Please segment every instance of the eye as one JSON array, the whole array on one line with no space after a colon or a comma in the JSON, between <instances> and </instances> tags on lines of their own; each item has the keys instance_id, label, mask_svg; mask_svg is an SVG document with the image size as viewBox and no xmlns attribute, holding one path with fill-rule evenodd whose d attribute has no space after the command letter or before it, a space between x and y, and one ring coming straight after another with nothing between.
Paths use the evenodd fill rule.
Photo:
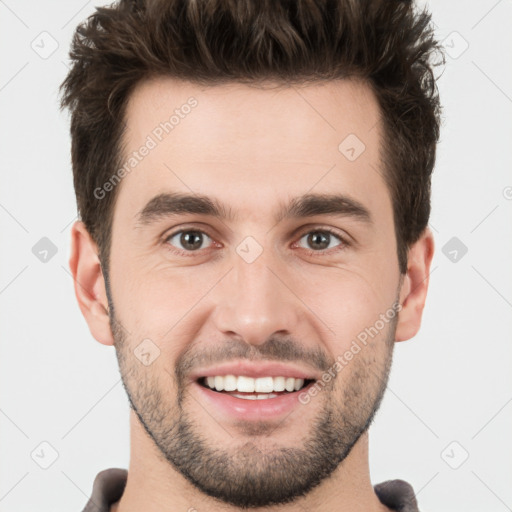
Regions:
<instances>
[{"instance_id":1,"label":"eye","mask_svg":"<svg viewBox=\"0 0 512 512\"><path fill-rule=\"evenodd\" d=\"M326 251L334 247L338 247L341 249L349 245L341 236L336 234L332 231L327 229L317 229L304 234L297 243L298 246L307 249L314 249L310 253ZM301 242L304 241L306 248Z\"/></svg>"},{"instance_id":2,"label":"eye","mask_svg":"<svg viewBox=\"0 0 512 512\"><path fill-rule=\"evenodd\" d=\"M168 243L182 252L193 252L204 248L203 244L209 241L211 244L212 240L205 232L197 230L182 230L168 236L164 242Z\"/></svg>"}]
</instances>

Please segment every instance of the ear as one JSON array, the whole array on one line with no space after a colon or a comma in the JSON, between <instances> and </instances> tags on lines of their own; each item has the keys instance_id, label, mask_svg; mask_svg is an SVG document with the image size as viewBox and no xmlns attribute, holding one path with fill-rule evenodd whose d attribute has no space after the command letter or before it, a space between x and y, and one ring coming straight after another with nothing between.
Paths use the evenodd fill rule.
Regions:
<instances>
[{"instance_id":1,"label":"ear","mask_svg":"<svg viewBox=\"0 0 512 512\"><path fill-rule=\"evenodd\" d=\"M71 232L71 254L69 263L74 282L75 294L81 311L89 327L91 333L96 340L105 345L113 345L114 341L109 321L108 310L108 303L104 279L98 255L99 251L97 246L81 221L77 221L73 225Z\"/></svg>"},{"instance_id":2,"label":"ear","mask_svg":"<svg viewBox=\"0 0 512 512\"><path fill-rule=\"evenodd\" d=\"M395 338L396 341L404 341L409 339L416 335L420 327L422 315L426 299L429 281L430 268L434 251L434 241L432 233L428 227L423 232L418 241L409 248L408 255L408 262L407 271L404 277L400 292L400 303L402 307L399 314Z\"/></svg>"}]
</instances>

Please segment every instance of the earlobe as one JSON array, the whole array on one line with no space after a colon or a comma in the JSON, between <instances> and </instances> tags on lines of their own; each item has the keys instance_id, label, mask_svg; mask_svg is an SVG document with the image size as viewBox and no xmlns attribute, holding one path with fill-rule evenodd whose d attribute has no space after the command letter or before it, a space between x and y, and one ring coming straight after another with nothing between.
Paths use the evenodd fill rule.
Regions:
<instances>
[{"instance_id":1,"label":"earlobe","mask_svg":"<svg viewBox=\"0 0 512 512\"><path fill-rule=\"evenodd\" d=\"M81 311L89 327L91 333L96 340L105 345L113 345L114 343L109 321L108 306L104 279L98 254L97 246L81 221L76 221L73 226L71 232L71 254L69 262L70 268L74 281L75 294Z\"/></svg>"},{"instance_id":2,"label":"earlobe","mask_svg":"<svg viewBox=\"0 0 512 512\"><path fill-rule=\"evenodd\" d=\"M420 327L422 315L427 295L429 280L430 268L434 251L434 241L432 233L430 229L426 228L418 241L411 246L408 255L408 263L407 272L404 277L400 292L400 302L402 306L399 315L395 337L395 341L404 341L409 339L416 335Z\"/></svg>"}]
</instances>

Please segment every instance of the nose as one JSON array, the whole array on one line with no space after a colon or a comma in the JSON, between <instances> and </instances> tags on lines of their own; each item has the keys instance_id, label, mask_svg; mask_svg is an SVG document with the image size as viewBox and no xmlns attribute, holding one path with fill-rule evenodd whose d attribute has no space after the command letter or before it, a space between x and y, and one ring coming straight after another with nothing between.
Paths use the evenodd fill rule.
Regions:
<instances>
[{"instance_id":1,"label":"nose","mask_svg":"<svg viewBox=\"0 0 512 512\"><path fill-rule=\"evenodd\" d=\"M247 343L254 345L261 345L271 336L277 333L289 335L297 328L301 315L301 303L293 292L293 284L290 272L286 271L286 266L278 264L277 259L267 258L268 250L264 250L262 254L254 261L249 263L235 253L233 260L233 268L216 289L214 320L216 328L224 335L236 335L240 337Z\"/></svg>"}]
</instances>

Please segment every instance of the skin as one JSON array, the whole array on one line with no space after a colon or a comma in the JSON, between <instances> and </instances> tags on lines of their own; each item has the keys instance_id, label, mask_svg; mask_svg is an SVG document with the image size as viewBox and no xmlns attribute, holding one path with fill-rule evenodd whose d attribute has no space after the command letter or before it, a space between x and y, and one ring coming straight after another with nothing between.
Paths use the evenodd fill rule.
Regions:
<instances>
[{"instance_id":1,"label":"skin","mask_svg":"<svg viewBox=\"0 0 512 512\"><path fill-rule=\"evenodd\" d=\"M139 85L130 98L126 114L125 155L140 148L154 128L193 95L199 103L118 185L113 221L110 260L110 309L97 247L80 221L73 225L70 263L78 302L94 338L104 345L115 345L124 384L135 410L131 411L131 454L127 485L121 500L110 509L114 511L240 510L241 503L217 500L208 493L208 486L224 490L225 478L216 480L215 467L238 486L241 475L259 476L261 484L277 463L289 482L301 475L305 496L288 496L288 502L268 504L267 511L389 511L376 497L370 480L368 460L368 425L379 405L387 381L394 343L412 338L420 328L434 246L432 233L427 229L409 251L407 274L399 273L391 198L381 174L384 170L379 155L382 134L377 101L366 84L345 80L305 86L257 88L239 84L205 87L161 77ZM306 356L319 353L328 367L349 349L353 340L397 302L401 312L372 338L319 394L278 422L234 422L201 402L188 372L198 368L194 358L202 354L225 355L223 361L250 359L269 360L271 345L279 356L286 340L295 348L299 367L319 372ZM203 194L220 200L237 216L225 221L202 214L180 214L141 226L136 216L151 199L164 191ZM342 193L358 201L371 213L371 224L351 216L320 215L309 218L274 219L281 206L292 198L308 193ZM188 464L195 473L195 483L170 458L190 442L202 447L212 467ZM181 256L180 237L167 238L184 228L207 232L200 249ZM313 484L306 468L287 467L280 457L284 448L309 464L316 460L325 474ZM356 134L367 148L355 161L349 161L337 148L348 134ZM149 366L142 365L133 352L143 339L151 339L161 352ZM236 252L237 246L249 235L263 248L259 257L249 264ZM329 249L319 250L306 236L330 227L349 244L331 236ZM177 426L188 429L189 439L179 437ZM320 430L322 424L330 429L332 439ZM316 440L318 444L313 451L305 444Z\"/></svg>"}]
</instances>

